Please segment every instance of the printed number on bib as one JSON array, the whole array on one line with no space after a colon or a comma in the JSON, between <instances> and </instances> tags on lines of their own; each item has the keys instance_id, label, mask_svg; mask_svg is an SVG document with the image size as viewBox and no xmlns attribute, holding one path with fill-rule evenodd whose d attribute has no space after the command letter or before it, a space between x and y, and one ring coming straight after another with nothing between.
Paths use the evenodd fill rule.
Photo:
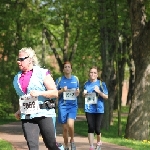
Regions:
<instances>
[{"instance_id":1,"label":"printed number on bib","mask_svg":"<svg viewBox=\"0 0 150 150\"><path fill-rule=\"evenodd\" d=\"M19 100L20 109L21 113L27 114L31 114L36 113L38 112L40 108L39 107L38 98L37 97L33 97L29 95L23 95L25 96L21 96Z\"/></svg>"},{"instance_id":2,"label":"printed number on bib","mask_svg":"<svg viewBox=\"0 0 150 150\"><path fill-rule=\"evenodd\" d=\"M85 104L97 104L97 98L96 93L87 93L85 96Z\"/></svg>"},{"instance_id":3,"label":"printed number on bib","mask_svg":"<svg viewBox=\"0 0 150 150\"><path fill-rule=\"evenodd\" d=\"M76 100L75 90L68 90L65 92L63 92L63 99L66 100Z\"/></svg>"}]
</instances>

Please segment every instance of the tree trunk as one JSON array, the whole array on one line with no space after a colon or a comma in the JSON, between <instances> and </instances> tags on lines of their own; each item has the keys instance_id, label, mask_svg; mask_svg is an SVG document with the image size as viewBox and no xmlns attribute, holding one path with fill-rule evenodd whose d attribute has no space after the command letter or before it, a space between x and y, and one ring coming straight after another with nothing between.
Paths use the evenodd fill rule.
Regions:
<instances>
[{"instance_id":1,"label":"tree trunk","mask_svg":"<svg viewBox=\"0 0 150 150\"><path fill-rule=\"evenodd\" d=\"M79 27L78 29L77 27L76 32L75 39L72 45L71 46L69 42L72 37L70 35L70 30L71 28L69 22L69 16L67 13L64 18L64 22L63 26L64 30L64 43L62 47L61 46L58 39L57 40L56 36L50 31L51 30L45 27L44 30L46 37L50 47L52 50L58 63L60 72L64 73L63 72L63 63L66 61L70 61L70 62L72 61L76 51L79 37L80 33ZM59 47L60 48L62 53L63 59L61 59L61 54L56 51L58 50L56 50L58 47L56 47L56 45L59 45Z\"/></svg>"},{"instance_id":2,"label":"tree trunk","mask_svg":"<svg viewBox=\"0 0 150 150\"><path fill-rule=\"evenodd\" d=\"M118 109L117 107L118 113L118 135L120 136L122 131L121 124L121 106L122 102L121 100L122 94L122 90L123 84L122 84L124 80L124 73L126 61L126 49L125 42L121 42L123 41L121 40L118 48L118 52L116 53L117 57L116 59L117 77L117 84L118 82L117 89L118 87L117 93L117 97ZM119 53L119 57L118 55Z\"/></svg>"},{"instance_id":3,"label":"tree trunk","mask_svg":"<svg viewBox=\"0 0 150 150\"><path fill-rule=\"evenodd\" d=\"M128 64L129 68L129 75L130 73L129 77L130 75L129 80L129 89L127 97L127 101L126 105L130 105L131 103L134 91L135 76L135 67L133 59L130 59L129 66Z\"/></svg>"},{"instance_id":4,"label":"tree trunk","mask_svg":"<svg viewBox=\"0 0 150 150\"><path fill-rule=\"evenodd\" d=\"M112 16L112 14L107 14L109 16L106 16L107 9L111 8L114 14L115 13L116 15L115 8L115 3L112 4L114 5L113 7L107 4L108 3L104 0L98 0L99 8L99 21L102 22L103 22L100 27L100 31L101 47L101 51L100 49L102 60L102 66L103 64L102 73L102 78L106 84L108 88L109 94L109 100L106 100L105 103L105 108L104 119L102 123L102 127L106 129L109 129L109 127L113 120L113 107L114 101L116 94L116 77L114 69L114 55L116 47L116 42L118 39L118 34L113 35L116 33L117 23L116 19L112 19L111 21L108 19L106 18L112 17L112 18L117 16ZM112 25L111 27L107 24L111 24ZM114 84L111 84L112 83Z\"/></svg>"},{"instance_id":5,"label":"tree trunk","mask_svg":"<svg viewBox=\"0 0 150 150\"><path fill-rule=\"evenodd\" d=\"M125 137L128 138L139 140L145 140L149 138L149 124L150 118L149 114L150 106L149 108L150 100L149 101L150 93L150 57L149 59L150 53L150 23L149 21L145 22L145 10L144 1L140 0L131 0L130 2L129 0L131 22L132 30L132 43L133 57L135 64L135 87L133 97L131 104L130 110L127 122Z\"/></svg>"}]
</instances>

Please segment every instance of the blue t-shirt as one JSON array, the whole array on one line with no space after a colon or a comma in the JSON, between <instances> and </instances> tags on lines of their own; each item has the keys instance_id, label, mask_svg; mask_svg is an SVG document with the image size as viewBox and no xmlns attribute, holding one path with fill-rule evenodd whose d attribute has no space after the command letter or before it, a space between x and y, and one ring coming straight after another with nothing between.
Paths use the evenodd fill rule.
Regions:
<instances>
[{"instance_id":1,"label":"blue t-shirt","mask_svg":"<svg viewBox=\"0 0 150 150\"><path fill-rule=\"evenodd\" d=\"M91 82L88 80L89 81L85 82L84 86L84 90L87 90L87 93L96 93L97 97L98 97L98 99L97 104L85 104L85 112L92 113L104 113L104 101L102 97L98 95L95 91L94 89L96 85L97 86L98 86L101 92L102 92L107 95L108 95L108 91L105 83L100 81L101 80L96 80L95 82Z\"/></svg>"},{"instance_id":2,"label":"blue t-shirt","mask_svg":"<svg viewBox=\"0 0 150 150\"><path fill-rule=\"evenodd\" d=\"M67 86L67 89L78 89L79 87L79 81L77 77L73 75L71 75L71 78L67 78L64 76L61 77L56 80L56 85L58 90L59 90L64 87ZM76 100L64 100L63 97L63 93L59 95L58 107L65 104L66 105L77 105L77 97Z\"/></svg>"}]
</instances>

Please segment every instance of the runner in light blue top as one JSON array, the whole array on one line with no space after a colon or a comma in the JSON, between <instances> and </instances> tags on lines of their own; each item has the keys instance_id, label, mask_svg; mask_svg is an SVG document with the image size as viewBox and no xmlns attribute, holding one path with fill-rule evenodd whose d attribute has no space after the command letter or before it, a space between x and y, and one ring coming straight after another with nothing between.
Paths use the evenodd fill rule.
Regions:
<instances>
[{"instance_id":1,"label":"runner in light blue top","mask_svg":"<svg viewBox=\"0 0 150 150\"><path fill-rule=\"evenodd\" d=\"M39 148L39 131L41 134L44 142L46 146L49 150L59 150L55 137L55 131L52 117L55 117L55 109L50 105L52 104L49 99L58 97L58 92L54 81L50 74L47 74L48 70L39 67L38 64L37 58L35 52L32 48L22 48L19 52L17 63L19 67L20 71L18 72L14 78L13 84L19 99L19 109L15 114L16 119L21 119L23 132L24 132L24 136L27 142L27 143L29 150L38 150Z\"/></svg>"},{"instance_id":2,"label":"runner in light blue top","mask_svg":"<svg viewBox=\"0 0 150 150\"><path fill-rule=\"evenodd\" d=\"M79 94L79 81L77 77L73 75L71 75L72 69L71 63L69 62L65 62L63 72L64 70L64 76L60 77L56 80L56 83L58 91L59 96L58 105L58 118L59 122L63 125L63 135L65 147L65 150L69 150L68 143L68 130L71 138L70 140L71 146L71 150L75 150L76 148L74 142L74 121L76 118L78 105L77 104L77 97Z\"/></svg>"},{"instance_id":3,"label":"runner in light blue top","mask_svg":"<svg viewBox=\"0 0 150 150\"><path fill-rule=\"evenodd\" d=\"M19 71L17 75L14 78L13 84L17 94L20 96L22 96L28 94L32 91L34 90L43 92L47 90L44 84L43 85L43 81L46 76L46 74L48 70L46 69L41 68L38 66L33 66L32 70L29 70L29 71L25 73L21 71ZM45 116L46 117L56 117L55 109L54 108L52 109L39 109L38 113L34 113L30 114L29 118L31 119L37 117ZM23 75L24 77L24 79L22 79L25 83L23 84L28 83L28 85L26 87L26 92L25 94L22 88L20 88L20 84L19 81L21 80L19 80ZM44 103L46 100L50 100L48 98L43 96L44 95L39 95L38 98L38 102L40 105ZM30 81L25 80L26 75L30 73L31 74L29 80ZM26 115L23 113L21 113L21 119L25 119Z\"/></svg>"},{"instance_id":4,"label":"runner in light blue top","mask_svg":"<svg viewBox=\"0 0 150 150\"><path fill-rule=\"evenodd\" d=\"M101 128L101 124L104 112L104 99L107 99L108 97L108 91L105 83L100 80L96 79L98 78L98 72L97 67L94 66L90 68L89 75L89 79L84 85L84 90L83 94L85 98L85 112L88 125L88 138L90 145L90 149L88 150L101 150L101 143L102 145L101 138L101 134L100 130ZM97 144L96 148L93 147L94 137L94 133L96 133L97 137Z\"/></svg>"}]
</instances>

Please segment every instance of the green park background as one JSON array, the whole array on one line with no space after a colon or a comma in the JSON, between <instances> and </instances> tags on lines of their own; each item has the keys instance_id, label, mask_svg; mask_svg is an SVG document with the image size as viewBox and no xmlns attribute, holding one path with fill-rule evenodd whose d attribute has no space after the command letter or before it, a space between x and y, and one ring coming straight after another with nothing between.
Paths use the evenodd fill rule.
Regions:
<instances>
[{"instance_id":1,"label":"green park background","mask_svg":"<svg viewBox=\"0 0 150 150\"><path fill-rule=\"evenodd\" d=\"M150 35L150 0L62 0L34 0L30 1L24 0L0 0L0 55L0 112L1 122L7 123L3 120L7 120L11 114L15 112L18 108L18 97L15 92L12 83L14 76L18 71L16 60L18 56L18 51L24 47L32 47L36 52L41 65L41 67L48 68L51 72L55 81L63 72L63 62L69 60L73 66L73 74L79 77L80 85L80 89L82 93L84 83L88 78L88 71L91 66L97 66L99 69L99 75L106 84L109 92L109 97L107 101L105 101L105 115L102 126L104 131L113 133L112 125L115 125L115 137L132 141L134 140L149 146L150 135L149 130L150 116L148 115L150 110L149 104L150 90ZM84 113L84 100L81 93L78 100L79 108L79 114ZM128 82L128 87L124 104L122 104L123 84ZM80 131L78 122L76 132ZM117 141L111 141L115 143Z\"/></svg>"}]
</instances>

